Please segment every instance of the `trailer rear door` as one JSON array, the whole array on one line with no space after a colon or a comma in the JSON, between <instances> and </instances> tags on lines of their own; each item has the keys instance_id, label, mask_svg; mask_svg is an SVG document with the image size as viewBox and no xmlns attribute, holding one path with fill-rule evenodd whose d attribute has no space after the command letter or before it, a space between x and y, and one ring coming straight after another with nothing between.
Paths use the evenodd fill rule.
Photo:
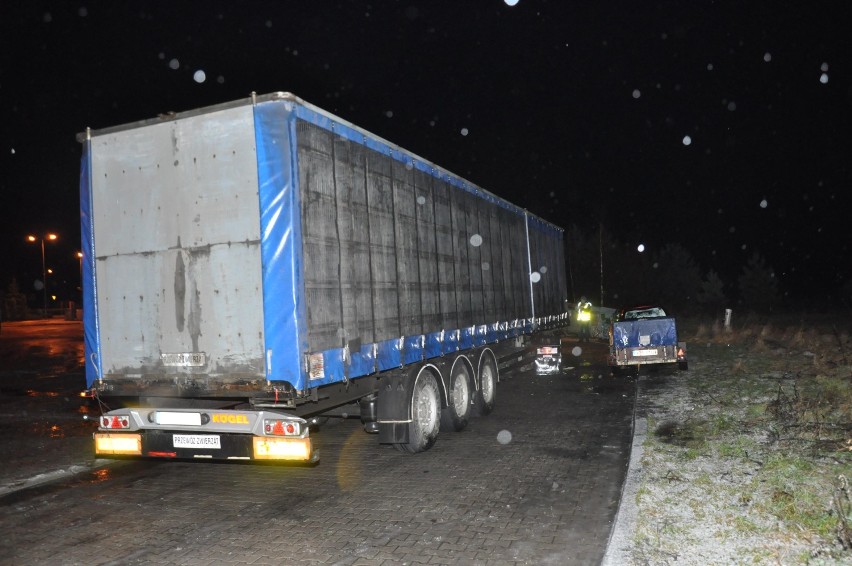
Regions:
<instances>
[{"instance_id":1,"label":"trailer rear door","mask_svg":"<svg viewBox=\"0 0 852 566\"><path fill-rule=\"evenodd\" d=\"M96 281L97 318L101 366L105 377L217 376L216 384L242 378L265 378L263 308L257 169L252 108L247 105L99 134L91 140L91 199Z\"/></svg>"}]
</instances>

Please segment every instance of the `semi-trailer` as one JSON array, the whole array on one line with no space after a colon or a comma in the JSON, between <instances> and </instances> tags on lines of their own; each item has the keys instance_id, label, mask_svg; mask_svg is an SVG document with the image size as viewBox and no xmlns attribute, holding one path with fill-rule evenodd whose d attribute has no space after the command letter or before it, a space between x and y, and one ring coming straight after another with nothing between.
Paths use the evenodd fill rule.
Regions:
<instances>
[{"instance_id":1,"label":"semi-trailer","mask_svg":"<svg viewBox=\"0 0 852 566\"><path fill-rule=\"evenodd\" d=\"M310 440L311 420L354 405L367 431L404 452L419 453L432 447L440 430L463 430L474 413L489 414L496 403L499 349L540 328L569 323L562 229L432 163L288 93L278 92L82 133L80 199L87 394L102 408L93 444L99 457L318 461L319 454Z\"/></svg>"}]
</instances>

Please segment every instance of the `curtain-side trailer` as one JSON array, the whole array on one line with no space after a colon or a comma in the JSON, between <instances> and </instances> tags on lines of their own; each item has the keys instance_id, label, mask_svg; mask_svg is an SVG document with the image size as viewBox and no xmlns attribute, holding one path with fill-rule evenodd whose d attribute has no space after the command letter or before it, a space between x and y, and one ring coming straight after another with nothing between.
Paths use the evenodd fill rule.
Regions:
<instances>
[{"instance_id":1,"label":"curtain-side trailer","mask_svg":"<svg viewBox=\"0 0 852 566\"><path fill-rule=\"evenodd\" d=\"M102 406L94 450L101 457L134 456L168 458L317 460L307 419L356 402L366 429L404 452L422 452L433 445L440 430L462 430L474 412L491 412L499 378L495 345L533 332L537 327L568 322L565 268L561 229L421 158L289 94L275 93L126 125L84 132L80 195L87 392Z\"/></svg>"}]
</instances>

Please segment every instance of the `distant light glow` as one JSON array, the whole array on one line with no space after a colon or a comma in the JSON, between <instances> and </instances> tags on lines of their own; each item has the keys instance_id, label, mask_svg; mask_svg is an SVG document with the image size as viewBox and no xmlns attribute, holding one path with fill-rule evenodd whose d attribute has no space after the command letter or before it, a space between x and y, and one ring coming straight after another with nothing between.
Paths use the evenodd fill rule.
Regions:
<instances>
[{"instance_id":1,"label":"distant light glow","mask_svg":"<svg viewBox=\"0 0 852 566\"><path fill-rule=\"evenodd\" d=\"M169 62L169 66L172 70L176 70L179 69L180 65L179 60L176 58L172 58Z\"/></svg>"},{"instance_id":2,"label":"distant light glow","mask_svg":"<svg viewBox=\"0 0 852 566\"><path fill-rule=\"evenodd\" d=\"M416 200L418 205L423 205L426 203L426 199L425 197L421 195L422 196L418 196Z\"/></svg>"},{"instance_id":3,"label":"distant light glow","mask_svg":"<svg viewBox=\"0 0 852 566\"><path fill-rule=\"evenodd\" d=\"M632 97L635 99L639 99L641 96L641 91L638 89L634 89L632 93Z\"/></svg>"},{"instance_id":4,"label":"distant light glow","mask_svg":"<svg viewBox=\"0 0 852 566\"><path fill-rule=\"evenodd\" d=\"M85 17L88 15L88 11L86 7L81 7L78 9L78 13L79 17Z\"/></svg>"},{"instance_id":5,"label":"distant light glow","mask_svg":"<svg viewBox=\"0 0 852 566\"><path fill-rule=\"evenodd\" d=\"M770 62L772 59L772 55L768 52L766 52L763 57L763 60L766 62Z\"/></svg>"},{"instance_id":6,"label":"distant light glow","mask_svg":"<svg viewBox=\"0 0 852 566\"><path fill-rule=\"evenodd\" d=\"M500 430L497 435L497 439L498 443L505 445L511 442L512 438L512 434L507 430ZM506 0L507 2L512 1L518 1L516 0Z\"/></svg>"},{"instance_id":7,"label":"distant light glow","mask_svg":"<svg viewBox=\"0 0 852 566\"><path fill-rule=\"evenodd\" d=\"M467 136L469 132L468 128L462 128L461 131L461 135L463 136Z\"/></svg>"},{"instance_id":8,"label":"distant light glow","mask_svg":"<svg viewBox=\"0 0 852 566\"><path fill-rule=\"evenodd\" d=\"M394 112L391 110L386 110L385 113L384 113L387 118L391 118L394 116Z\"/></svg>"},{"instance_id":9,"label":"distant light glow","mask_svg":"<svg viewBox=\"0 0 852 566\"><path fill-rule=\"evenodd\" d=\"M193 76L194 81L200 84L205 82L206 78L206 73L202 70L196 70Z\"/></svg>"},{"instance_id":10,"label":"distant light glow","mask_svg":"<svg viewBox=\"0 0 852 566\"><path fill-rule=\"evenodd\" d=\"M829 77L827 73L822 73L820 77L820 83L823 84L827 84L829 80Z\"/></svg>"},{"instance_id":11,"label":"distant light glow","mask_svg":"<svg viewBox=\"0 0 852 566\"><path fill-rule=\"evenodd\" d=\"M13 154L13 156L16 152L17 151L13 148L11 148L11 154Z\"/></svg>"},{"instance_id":12,"label":"distant light glow","mask_svg":"<svg viewBox=\"0 0 852 566\"><path fill-rule=\"evenodd\" d=\"M823 62L820 67L820 69L822 72L826 72L829 70L829 66L827 62Z\"/></svg>"},{"instance_id":13,"label":"distant light glow","mask_svg":"<svg viewBox=\"0 0 852 566\"><path fill-rule=\"evenodd\" d=\"M711 63L710 62L707 66L707 70L710 71L712 71L714 68L713 64Z\"/></svg>"},{"instance_id":14,"label":"distant light glow","mask_svg":"<svg viewBox=\"0 0 852 566\"><path fill-rule=\"evenodd\" d=\"M658 262L654 262L652 265L653 270L654 269L657 269L659 267L659 263Z\"/></svg>"},{"instance_id":15,"label":"distant light glow","mask_svg":"<svg viewBox=\"0 0 852 566\"><path fill-rule=\"evenodd\" d=\"M517 5L519 0L504 0L505 4L508 6L512 7L516 5Z\"/></svg>"},{"instance_id":16,"label":"distant light glow","mask_svg":"<svg viewBox=\"0 0 852 566\"><path fill-rule=\"evenodd\" d=\"M543 274L547 273L547 269L548 270L546 266L541 266L539 270L540 273Z\"/></svg>"},{"instance_id":17,"label":"distant light glow","mask_svg":"<svg viewBox=\"0 0 852 566\"><path fill-rule=\"evenodd\" d=\"M637 248L637 250L640 254L641 253L645 251L645 247L644 244L639 244Z\"/></svg>"},{"instance_id":18,"label":"distant light glow","mask_svg":"<svg viewBox=\"0 0 852 566\"><path fill-rule=\"evenodd\" d=\"M530 279L533 283L537 283L541 280L541 276L539 272L532 272L530 275Z\"/></svg>"},{"instance_id":19,"label":"distant light glow","mask_svg":"<svg viewBox=\"0 0 852 566\"><path fill-rule=\"evenodd\" d=\"M736 107L736 102L732 101L730 101L727 105L727 109L730 111L735 111L737 106Z\"/></svg>"},{"instance_id":20,"label":"distant light glow","mask_svg":"<svg viewBox=\"0 0 852 566\"><path fill-rule=\"evenodd\" d=\"M576 356L574 357L579 357L582 353L582 348L578 346L575 346L572 350L572 355Z\"/></svg>"},{"instance_id":21,"label":"distant light glow","mask_svg":"<svg viewBox=\"0 0 852 566\"><path fill-rule=\"evenodd\" d=\"M765 209L768 205L768 203L766 199L763 199L760 203L760 207Z\"/></svg>"},{"instance_id":22,"label":"distant light glow","mask_svg":"<svg viewBox=\"0 0 852 566\"><path fill-rule=\"evenodd\" d=\"M475 234L470 237L470 244L475 247L479 247L483 242L483 240L482 236L478 234Z\"/></svg>"},{"instance_id":23,"label":"distant light glow","mask_svg":"<svg viewBox=\"0 0 852 566\"><path fill-rule=\"evenodd\" d=\"M687 135L686 137L685 135L682 141L683 145L687 146L691 145L692 141L691 137Z\"/></svg>"}]
</instances>

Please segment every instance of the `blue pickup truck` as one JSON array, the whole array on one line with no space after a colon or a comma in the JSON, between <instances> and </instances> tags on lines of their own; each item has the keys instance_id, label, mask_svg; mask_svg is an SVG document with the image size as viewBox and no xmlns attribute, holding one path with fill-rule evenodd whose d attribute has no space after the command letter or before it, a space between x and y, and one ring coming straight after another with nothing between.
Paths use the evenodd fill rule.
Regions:
<instances>
[{"instance_id":1,"label":"blue pickup truck","mask_svg":"<svg viewBox=\"0 0 852 566\"><path fill-rule=\"evenodd\" d=\"M607 362L615 374L627 369L637 369L641 366L653 364L677 364L678 369L684 370L688 369L686 343L678 340L675 318L668 316L663 308L655 306L642 306L620 311L610 326L609 337L610 350Z\"/></svg>"}]
</instances>

